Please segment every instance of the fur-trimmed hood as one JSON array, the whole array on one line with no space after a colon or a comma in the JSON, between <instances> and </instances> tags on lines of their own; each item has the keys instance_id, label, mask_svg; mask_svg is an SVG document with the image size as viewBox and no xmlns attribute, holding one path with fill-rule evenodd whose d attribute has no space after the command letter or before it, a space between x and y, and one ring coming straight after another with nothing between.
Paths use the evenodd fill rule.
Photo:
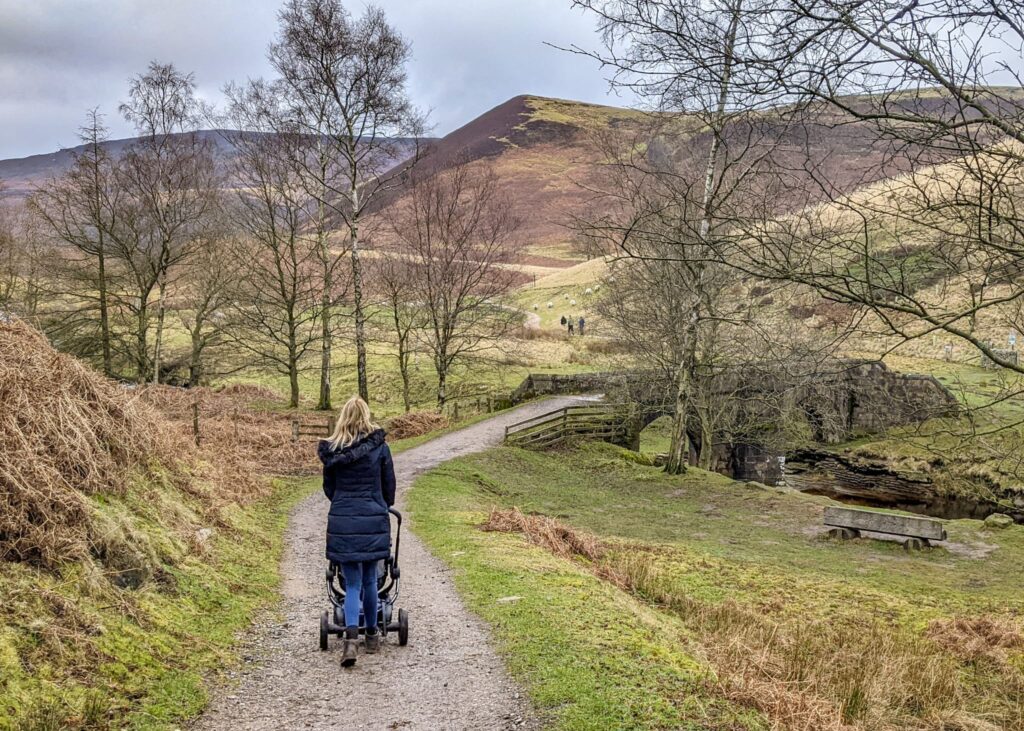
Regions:
<instances>
[{"instance_id":1,"label":"fur-trimmed hood","mask_svg":"<svg viewBox=\"0 0 1024 731\"><path fill-rule=\"evenodd\" d=\"M335 450L329 440L320 440L318 447L318 456L325 467L332 467L352 463L366 456L384 444L386 435L384 429L378 429L373 432L358 439L346 447Z\"/></svg>"}]
</instances>

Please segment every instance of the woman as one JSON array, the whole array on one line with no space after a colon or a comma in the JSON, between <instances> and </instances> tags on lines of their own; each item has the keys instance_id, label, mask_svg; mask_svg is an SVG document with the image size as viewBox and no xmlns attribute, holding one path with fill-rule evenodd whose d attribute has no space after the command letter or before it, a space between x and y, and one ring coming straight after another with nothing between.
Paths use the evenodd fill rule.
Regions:
<instances>
[{"instance_id":1,"label":"woman","mask_svg":"<svg viewBox=\"0 0 1024 731\"><path fill-rule=\"evenodd\" d=\"M362 609L366 631L365 648L367 653L376 653L381 645L377 625L378 613L377 562L390 555L390 521L388 509L395 502L396 484L392 458L382 429L372 423L368 405L360 397L353 397L342 408L335 430L329 439L320 442L318 452L324 466L323 489L331 504L328 516L326 553L328 560L340 564L346 591L344 606L346 628L341 665L348 668L355 663L359 632L359 616Z\"/></svg>"}]
</instances>

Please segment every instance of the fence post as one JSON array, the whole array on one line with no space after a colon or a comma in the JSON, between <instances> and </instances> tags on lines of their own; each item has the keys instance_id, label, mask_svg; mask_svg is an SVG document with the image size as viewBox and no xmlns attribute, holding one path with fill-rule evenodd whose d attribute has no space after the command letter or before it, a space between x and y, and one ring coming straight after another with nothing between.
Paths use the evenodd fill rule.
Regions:
<instances>
[{"instance_id":1,"label":"fence post","mask_svg":"<svg viewBox=\"0 0 1024 731\"><path fill-rule=\"evenodd\" d=\"M490 413L492 412L492 396L488 395L487 400L487 412Z\"/></svg>"},{"instance_id":2,"label":"fence post","mask_svg":"<svg viewBox=\"0 0 1024 731\"><path fill-rule=\"evenodd\" d=\"M292 420L292 441L296 443L299 439L299 430L300 426L297 418Z\"/></svg>"},{"instance_id":3,"label":"fence post","mask_svg":"<svg viewBox=\"0 0 1024 731\"><path fill-rule=\"evenodd\" d=\"M198 399L194 399L191 405L192 415L192 422L194 441L197 446L199 446L201 441L199 417L199 406Z\"/></svg>"},{"instance_id":4,"label":"fence post","mask_svg":"<svg viewBox=\"0 0 1024 731\"><path fill-rule=\"evenodd\" d=\"M453 404L453 421L458 422L459 418L459 414L458 401L454 401Z\"/></svg>"}]
</instances>

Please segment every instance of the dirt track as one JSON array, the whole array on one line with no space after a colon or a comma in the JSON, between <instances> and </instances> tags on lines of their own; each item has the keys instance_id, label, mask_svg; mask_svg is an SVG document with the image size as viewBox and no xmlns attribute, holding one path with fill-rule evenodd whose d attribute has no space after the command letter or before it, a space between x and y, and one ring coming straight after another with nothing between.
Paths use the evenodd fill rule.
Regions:
<instances>
[{"instance_id":1,"label":"dirt track","mask_svg":"<svg viewBox=\"0 0 1024 731\"><path fill-rule=\"evenodd\" d=\"M373 657L361 654L354 669L341 670L337 644L326 654L318 650L318 618L327 603L324 593L324 531L327 501L319 492L296 507L287 532L283 562L284 586L279 618L258 624L242 650L247 662L235 683L221 691L194 727L201 730L235 730L344 729L434 731L533 729L539 725L491 646L486 627L460 603L447 568L407 529L401 545L402 587L398 605L410 611L410 644L398 648L396 635L391 635L383 652ZM404 493L416 475L454 457L480 451L501 442L505 425L581 400L572 396L526 405L402 453L396 457L401 506Z\"/></svg>"}]
</instances>

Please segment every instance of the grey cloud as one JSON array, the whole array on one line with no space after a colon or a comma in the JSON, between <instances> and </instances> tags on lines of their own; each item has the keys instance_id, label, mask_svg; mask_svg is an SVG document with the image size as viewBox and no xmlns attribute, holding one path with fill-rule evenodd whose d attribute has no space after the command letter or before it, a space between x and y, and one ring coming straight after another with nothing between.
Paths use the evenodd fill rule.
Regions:
<instances>
[{"instance_id":1,"label":"grey cloud","mask_svg":"<svg viewBox=\"0 0 1024 731\"><path fill-rule=\"evenodd\" d=\"M152 60L170 61L196 75L202 97L216 102L224 82L271 74L264 53L276 30L277 0L0 0L0 159L46 152L76 143L75 132L88 109L98 105L105 112L113 136L128 136L132 131L115 113L130 78ZM595 63L548 47L543 43L595 45L592 20L569 8L569 0L379 0L392 22L413 42L415 59L410 71L410 90L417 105L430 110L436 134L444 134L514 95L528 93L610 103L623 102L607 95L607 85ZM348 7L359 14L366 3L353 1Z\"/></svg>"}]
</instances>

